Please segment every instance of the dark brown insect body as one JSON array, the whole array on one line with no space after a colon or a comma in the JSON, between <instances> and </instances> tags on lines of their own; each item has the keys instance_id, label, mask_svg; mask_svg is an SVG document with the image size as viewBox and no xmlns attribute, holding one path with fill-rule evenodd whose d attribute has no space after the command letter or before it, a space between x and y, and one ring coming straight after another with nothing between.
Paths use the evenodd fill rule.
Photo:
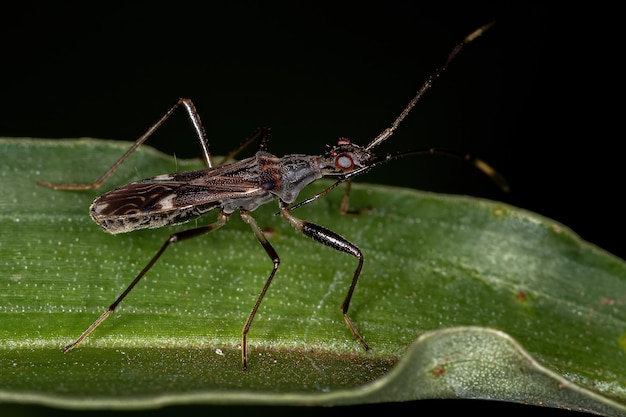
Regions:
<instances>
[{"instance_id":1,"label":"dark brown insect body","mask_svg":"<svg viewBox=\"0 0 626 417\"><path fill-rule=\"evenodd\" d=\"M187 222L212 210L219 210L216 221L207 225L172 234L123 292L95 322L85 330L81 336L62 350L66 352L76 347L108 317L156 262L170 244L211 232L223 226L233 212L237 211L249 226L274 265L242 329L242 369L247 370L247 336L250 326L280 264L279 256L250 213L260 206L277 199L281 215L299 232L325 245L354 256L358 261L348 292L341 306L344 319L356 340L367 350L368 346L348 315L349 305L363 265L363 256L359 248L338 234L318 225L299 219L292 215L292 211L319 198L343 182L347 185L341 208L346 213L348 206L348 195L351 178L387 161L410 155L438 153L458 157L458 155L431 149L376 156L371 150L388 139L426 91L463 47L461 42L453 49L444 65L429 78L392 124L363 148L343 138L321 156L296 154L278 157L266 151L270 130L262 128L227 157L232 157L250 143L259 140L259 149L254 156L240 161L214 166L200 118L191 100L181 99L137 140L124 155L92 184L57 184L46 182L38 183L49 188L76 190L97 188L143 143L181 106L185 108L198 137L207 169L162 175L128 184L108 192L97 198L90 207L90 215L107 232L114 234ZM335 176L337 181L321 192L297 204L293 204L302 188L325 176ZM483 161L463 157L496 181L502 188L506 188L505 181ZM475 31L464 39L466 44L481 35L490 24Z\"/></svg>"},{"instance_id":2,"label":"dark brown insect body","mask_svg":"<svg viewBox=\"0 0 626 417\"><path fill-rule=\"evenodd\" d=\"M110 233L117 234L144 228L157 228L167 225L183 223L218 208L226 215L238 210L251 211L277 198L288 204L293 203L303 188L323 176L338 175L363 167L368 162L374 159L374 155L363 148L343 139L323 156L314 156L295 154L280 158L265 151L258 151L255 156L225 165L193 171L161 175L124 185L97 198L91 206L90 211L93 220ZM267 138L269 131L263 128L259 132L262 138Z\"/></svg>"}]
</instances>

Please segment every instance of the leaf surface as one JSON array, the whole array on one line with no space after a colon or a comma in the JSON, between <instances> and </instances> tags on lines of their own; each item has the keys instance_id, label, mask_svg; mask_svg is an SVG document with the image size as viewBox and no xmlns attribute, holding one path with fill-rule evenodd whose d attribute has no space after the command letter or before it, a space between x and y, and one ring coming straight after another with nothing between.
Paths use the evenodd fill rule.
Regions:
<instances>
[{"instance_id":1,"label":"leaf surface","mask_svg":"<svg viewBox=\"0 0 626 417\"><path fill-rule=\"evenodd\" d=\"M566 227L544 217L497 202L355 183L350 201L353 208L372 207L361 216L339 215L340 188L292 214L337 232L361 248L366 261L350 307L350 316L372 349L365 352L347 329L340 308L357 264L356 259L304 237L276 214L277 206L272 202L252 213L281 257L281 265L250 330L249 372L241 372L240 345L242 327L273 265L247 225L234 214L226 226L213 233L172 245L115 312L79 347L63 355L59 350L80 335L125 288L172 233L214 221L216 212L188 224L113 236L104 232L89 218L88 209L94 198L115 186L154 175L201 167L198 161L178 161L143 146L97 191L57 191L37 186L35 181L90 182L102 174L130 144L99 140L53 140L5 139L1 140L3 197L0 203L0 336L0 401L39 404L68 408L148 408L173 404L236 404L345 405L436 398L480 398L560 407L611 415L626 415L626 266L623 261L584 241ZM329 183L316 183L301 193L303 199Z\"/></svg>"}]
</instances>

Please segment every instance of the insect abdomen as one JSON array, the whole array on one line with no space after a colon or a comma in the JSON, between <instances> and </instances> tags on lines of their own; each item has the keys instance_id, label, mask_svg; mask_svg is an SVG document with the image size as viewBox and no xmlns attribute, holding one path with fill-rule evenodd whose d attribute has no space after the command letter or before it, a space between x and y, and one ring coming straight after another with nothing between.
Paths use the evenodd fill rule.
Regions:
<instances>
[{"instance_id":1,"label":"insect abdomen","mask_svg":"<svg viewBox=\"0 0 626 417\"><path fill-rule=\"evenodd\" d=\"M146 228L158 228L169 225L184 223L190 220L198 217L219 206L219 203L214 202L203 205L197 205L170 211L164 211L147 213L139 211L135 213L127 213L120 215L103 215L98 212L98 200L90 207L90 213L93 220L106 231L112 234L118 234Z\"/></svg>"},{"instance_id":2,"label":"insect abdomen","mask_svg":"<svg viewBox=\"0 0 626 417\"><path fill-rule=\"evenodd\" d=\"M191 219L199 216L219 206L219 201L210 201L203 204L181 204L176 201L178 197L174 189L164 184L149 182L136 182L109 192L97 198L90 207L90 215L95 222L108 232L114 234L123 233L145 228L158 228L166 225L183 223Z\"/></svg>"}]
</instances>

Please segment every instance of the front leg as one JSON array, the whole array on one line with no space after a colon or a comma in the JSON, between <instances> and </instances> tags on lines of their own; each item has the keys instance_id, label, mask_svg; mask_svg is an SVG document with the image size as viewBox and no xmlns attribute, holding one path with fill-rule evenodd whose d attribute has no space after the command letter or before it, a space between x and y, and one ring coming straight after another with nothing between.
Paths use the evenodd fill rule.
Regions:
<instances>
[{"instance_id":1,"label":"front leg","mask_svg":"<svg viewBox=\"0 0 626 417\"><path fill-rule=\"evenodd\" d=\"M339 211L343 215L347 214L354 215L361 215L373 210L373 206L367 206L362 208L358 210L350 210L349 205L351 188L352 180L348 179L345 183L344 195L343 195Z\"/></svg>"},{"instance_id":2,"label":"front leg","mask_svg":"<svg viewBox=\"0 0 626 417\"><path fill-rule=\"evenodd\" d=\"M281 200L280 202L281 214L296 230L313 239L323 244L343 252L350 254L358 259L358 264L353 276L353 278L347 294L341 306L344 319L354 336L367 351L369 347L360 334L347 313L351 299L363 266L363 255L360 249L355 245L336 233L323 227L297 218L292 215L287 204Z\"/></svg>"},{"instance_id":3,"label":"front leg","mask_svg":"<svg viewBox=\"0 0 626 417\"><path fill-rule=\"evenodd\" d=\"M372 210L371 206L366 207L359 210L349 210L349 204L352 180L345 176L336 181L328 187L320 192L296 204L290 206L286 208L288 211L292 211L310 203L320 198L341 184L345 182L344 194L340 206L339 211L341 215L352 214L360 215ZM360 173L363 170L359 170Z\"/></svg>"}]
</instances>

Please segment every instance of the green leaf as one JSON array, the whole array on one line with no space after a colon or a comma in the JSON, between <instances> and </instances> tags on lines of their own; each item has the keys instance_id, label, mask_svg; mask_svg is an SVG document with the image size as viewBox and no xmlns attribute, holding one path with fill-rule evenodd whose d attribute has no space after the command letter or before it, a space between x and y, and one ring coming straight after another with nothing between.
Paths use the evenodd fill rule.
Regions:
<instances>
[{"instance_id":1,"label":"green leaf","mask_svg":"<svg viewBox=\"0 0 626 417\"><path fill-rule=\"evenodd\" d=\"M366 260L349 309L352 319L372 349L366 352L353 338L339 310L357 264L356 259L304 237L276 214L277 205L270 203L252 213L283 261L249 332L250 357L248 373L241 372L241 329L273 265L246 224L235 215L220 231L172 245L119 307L81 346L63 355L59 350L80 335L110 304L146 264L171 233L214 221L215 212L189 224L112 236L100 230L87 214L91 201L106 190L143 177L200 167L198 161L177 161L145 146L134 153L99 191L57 191L35 185L38 180L57 182L90 182L102 174L130 145L125 143L97 140L53 140L0 139L2 194L0 205L0 268L3 288L0 294L0 401L70 408L148 408L173 404L230 404L347 405L435 398L479 398L575 409L609 415L626 415L626 266L623 261L582 240L561 224L502 203L381 186L354 184L351 207L372 209L356 216L338 214L341 189L295 211L295 215L341 234L360 247ZM303 199L329 183L309 186L301 195Z\"/></svg>"}]
</instances>

